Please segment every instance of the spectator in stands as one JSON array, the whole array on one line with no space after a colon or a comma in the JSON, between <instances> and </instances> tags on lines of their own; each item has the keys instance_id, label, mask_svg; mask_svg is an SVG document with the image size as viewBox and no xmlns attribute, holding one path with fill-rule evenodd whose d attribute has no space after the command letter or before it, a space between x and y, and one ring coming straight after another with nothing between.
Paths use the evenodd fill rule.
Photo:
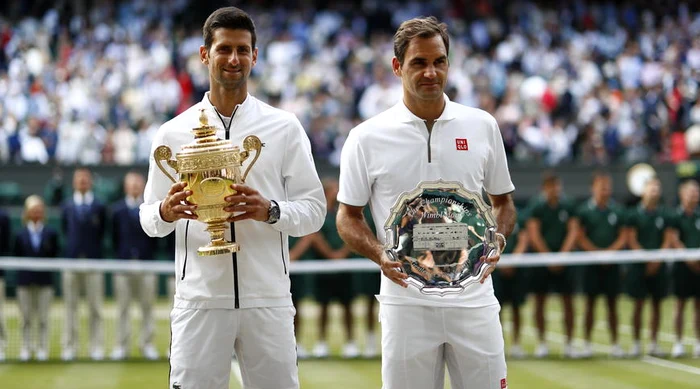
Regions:
<instances>
[{"instance_id":1,"label":"spectator in stands","mask_svg":"<svg viewBox=\"0 0 700 389\"><path fill-rule=\"evenodd\" d=\"M23 362L29 360L33 350L37 360L44 361L48 359L49 347L49 314L54 294L52 272L23 270L17 273L17 297L22 317L22 345L20 350L19 359ZM51 227L45 224L45 205L43 199L36 195L31 195L25 201L23 217L24 227L16 236L14 247L14 253L16 257L52 258L59 257L58 233ZM34 325L37 326L37 338L32 334Z\"/></svg>"},{"instance_id":2,"label":"spectator in stands","mask_svg":"<svg viewBox=\"0 0 700 389\"><path fill-rule=\"evenodd\" d=\"M544 177L542 183L542 196L536 199L529 210L530 214L527 223L531 247L537 252L543 253L568 252L573 249L576 238L576 231L572 218L575 210L572 203L562 196L560 178L548 172ZM548 294L552 292L560 294L562 301L564 316L563 321L566 337L563 353L564 357L571 358L576 356L573 346L574 314L574 309L572 296L574 292L574 269L569 266L554 265L546 267L536 267L531 270L531 289L535 296L535 321L537 328L539 344L535 352L535 357L542 358L549 356L549 350L545 338L546 330L545 305Z\"/></svg>"},{"instance_id":3,"label":"spectator in stands","mask_svg":"<svg viewBox=\"0 0 700 389\"><path fill-rule=\"evenodd\" d=\"M352 303L354 295L352 281L352 273L343 273L320 274L316 276L316 299L321 306L319 334L318 342L313 349L313 356L319 358L329 357L329 347L327 341L328 326L329 322L328 317L330 303L336 299L343 307L343 322L347 341L342 350L343 358L354 358L359 356L359 349L354 340L354 325L352 311ZM318 258L328 260L349 258L352 252L339 236L336 223L338 183L336 179L325 178L323 182L327 205L327 214L323 226L320 231L314 234L311 244Z\"/></svg>"},{"instance_id":4,"label":"spectator in stands","mask_svg":"<svg viewBox=\"0 0 700 389\"><path fill-rule=\"evenodd\" d=\"M671 357L678 358L685 356L685 349L683 343L684 317L686 301L694 299L694 319L696 340L693 350L693 357L700 357L700 261L674 262L672 274L675 294L677 298L675 318L676 341L672 347ZM680 206L672 212L671 223L673 230L673 239L675 248L700 248L700 187L696 180L688 180L681 184L679 188Z\"/></svg>"},{"instance_id":5,"label":"spectator in stands","mask_svg":"<svg viewBox=\"0 0 700 389\"><path fill-rule=\"evenodd\" d=\"M516 267L500 266L493 272L493 278L494 292L502 307L511 305L512 334L512 341L509 356L516 359L525 357L525 353L520 342L521 330L521 312L520 308L525 302L527 291L527 275L525 270ZM529 234L525 223L527 219L528 210L520 210L518 213L518 220L511 234L515 239L514 244L508 245L503 252L503 254L521 254L526 252L531 245ZM500 315L503 316L503 308Z\"/></svg>"},{"instance_id":6,"label":"spectator in stands","mask_svg":"<svg viewBox=\"0 0 700 389\"><path fill-rule=\"evenodd\" d=\"M470 28L456 33L450 82L454 101L486 109L513 106L529 118L543 118L514 135L512 126L502 126L509 156L518 160L581 161L600 163L613 159L669 159L672 130L686 128L694 116L687 114L697 98L700 50L699 36L700 15L679 11L674 13L639 7L625 10L635 20L643 20L636 29L628 28L619 19L620 6L589 2L552 10L541 4L527 4L524 12L520 1L501 6L496 12L519 15L516 21L494 16L491 10L468 20ZM2 49L8 60L0 68L0 105L5 105L7 118L22 129L29 116L70 118L77 111L84 134L90 121L98 120L105 128L115 128L125 119L136 129L140 120L157 120L175 110L179 112L206 90L207 74L198 65L196 38L190 25L173 22L196 11L196 2L188 0L142 11L113 1L91 6L89 24L83 15L49 8L49 3L34 8L48 11L40 18L12 19ZM255 10L274 22L261 24L261 35L271 36L267 52L261 54L261 72L252 75L262 94L280 96L280 106L297 113L306 129L312 129L307 107L323 94L341 108L337 119L367 118L391 100L393 87L384 85L383 48L392 43L385 24L372 22L392 10L389 2L370 7L358 7L350 12L332 3L324 7L324 13L300 12L292 6L274 12L260 7ZM444 15L449 24L463 25L464 17L424 2L409 1L407 13ZM69 127L59 125L58 158L76 159L79 155L62 152L80 144L61 145L83 136L64 136ZM330 125L319 138L339 138L341 142L327 142L336 149L342 148L342 136ZM571 146L573 130L594 129L595 133ZM536 81L512 96L513 87L525 84L523 80ZM295 24L276 23L294 14ZM561 125L545 126L556 118L561 118ZM136 157L144 164L148 149ZM601 148L601 137L607 133L606 148ZM631 96L622 103L615 95ZM15 148L19 146L18 138L11 138ZM396 24L400 15L387 22ZM335 153L323 152L326 159Z\"/></svg>"},{"instance_id":7,"label":"spectator in stands","mask_svg":"<svg viewBox=\"0 0 700 389\"><path fill-rule=\"evenodd\" d=\"M579 248L585 251L609 250L614 251L623 249L626 245L626 236L624 227L625 219L623 209L611 199L612 183L610 175L603 172L597 172L593 174L592 187L592 197L578 208L574 217L575 223L573 228L578 232L576 241ZM618 264L608 264L604 265L588 265L583 268L584 291L586 297L584 331L585 342L580 357L588 358L593 355L591 342L595 316L595 305L597 297L602 294L606 298L609 329L612 343L611 356L618 358L624 356L618 337L618 316L617 305L621 276Z\"/></svg>"},{"instance_id":8,"label":"spectator in stands","mask_svg":"<svg viewBox=\"0 0 700 389\"><path fill-rule=\"evenodd\" d=\"M111 355L112 360L121 360L127 357L130 351L131 329L130 305L132 298L139 302L141 310L141 328L139 346L142 354L146 359L153 360L158 359L158 353L153 343L155 324L153 312L157 289L157 275L153 273L115 273L113 277L114 283L115 297L117 301L118 319L116 343ZM139 216L139 207L143 202L143 196L145 180L142 174L135 172L128 172L124 178L123 184L125 195L123 199L112 205L111 216L112 246L118 259L149 260L154 260L158 240L147 236L140 225Z\"/></svg>"},{"instance_id":9,"label":"spectator in stands","mask_svg":"<svg viewBox=\"0 0 700 389\"><path fill-rule=\"evenodd\" d=\"M629 266L625 278L626 289L630 297L634 299L634 310L632 314L632 321L634 342L629 353L630 357L638 357L642 352L641 340L642 330L642 314L646 298L651 296L651 322L649 335L651 340L647 354L658 357L664 354L657 341L661 316L661 301L666 295L668 284L666 269L663 262L648 262L646 263L634 263ZM673 242L671 229L668 222L669 214L661 204L661 181L656 177L652 177L645 183L641 202L627 211L627 244L630 249L637 250L662 249L671 248Z\"/></svg>"},{"instance_id":10,"label":"spectator in stands","mask_svg":"<svg viewBox=\"0 0 700 389\"><path fill-rule=\"evenodd\" d=\"M63 203L61 217L62 231L64 235L65 245L64 251L67 258L87 258L94 259L103 257L103 250L106 221L106 212L105 207L94 195L92 188L92 175L89 169L83 168L77 168L73 176L73 196ZM90 340L89 349L90 357L94 360L102 360L104 356L104 340L102 311L104 295L104 274L98 271L77 272L68 269L62 273L62 286L66 309L66 316L62 356L62 360L73 360L79 345L78 332L79 319L77 315L78 300L82 288L89 305L89 316Z\"/></svg>"},{"instance_id":11,"label":"spectator in stands","mask_svg":"<svg viewBox=\"0 0 700 389\"><path fill-rule=\"evenodd\" d=\"M3 315L5 300L5 291L4 270L0 268L0 362L5 361L5 355L6 339L4 313ZM0 256L5 256L11 254L10 242L11 236L9 216L0 208Z\"/></svg>"}]
</instances>

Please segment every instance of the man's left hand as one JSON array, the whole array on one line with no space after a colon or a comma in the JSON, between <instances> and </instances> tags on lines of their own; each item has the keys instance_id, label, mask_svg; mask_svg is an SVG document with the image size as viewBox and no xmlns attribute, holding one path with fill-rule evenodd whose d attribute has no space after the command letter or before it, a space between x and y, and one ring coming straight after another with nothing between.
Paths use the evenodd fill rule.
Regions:
<instances>
[{"instance_id":1,"label":"man's left hand","mask_svg":"<svg viewBox=\"0 0 700 389\"><path fill-rule=\"evenodd\" d=\"M269 217L268 213L271 203L268 199L264 198L258 191L245 185L235 184L230 186L238 193L228 196L224 200L229 204L223 209L227 212L240 213L227 219L227 222L235 222L248 219L260 221L267 221Z\"/></svg>"},{"instance_id":2,"label":"man's left hand","mask_svg":"<svg viewBox=\"0 0 700 389\"><path fill-rule=\"evenodd\" d=\"M497 238L496 240L498 245L498 249L493 255L488 257L486 256L481 257L482 261L486 262L487 266L480 280L480 283L483 284L490 274L495 270L497 262L500 260L501 253L505 247L505 242L501 239Z\"/></svg>"}]
</instances>

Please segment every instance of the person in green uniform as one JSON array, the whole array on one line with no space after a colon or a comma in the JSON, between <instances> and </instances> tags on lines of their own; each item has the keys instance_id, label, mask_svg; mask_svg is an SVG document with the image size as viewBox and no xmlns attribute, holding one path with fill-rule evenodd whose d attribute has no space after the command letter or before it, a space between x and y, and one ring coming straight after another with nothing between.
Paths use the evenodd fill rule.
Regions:
<instances>
[{"instance_id":1,"label":"person in green uniform","mask_svg":"<svg viewBox=\"0 0 700 389\"><path fill-rule=\"evenodd\" d=\"M365 346L362 355L366 358L373 358L378 356L377 326L378 320L376 309L377 304L376 295L380 293L381 275L381 269L376 269L373 271L367 272L365 271L353 273L354 289L355 296L362 296L367 298L366 311L365 310L366 329ZM371 212L369 207L365 207L364 212L364 217L368 224L372 232L376 235L376 228L372 220ZM366 260L366 258L357 256L359 258ZM357 257L353 253L352 257Z\"/></svg>"},{"instance_id":2,"label":"person in green uniform","mask_svg":"<svg viewBox=\"0 0 700 389\"><path fill-rule=\"evenodd\" d=\"M674 285L674 292L677 298L675 321L676 341L672 349L672 357L677 358L685 355L684 345L681 341L683 332L684 316L684 309L687 300L694 299L695 309L695 327L696 341L693 352L694 357L700 357L700 261L674 262L672 277ZM673 230L673 246L680 249L689 248L700 248L700 208L698 204L700 200L700 190L697 181L689 180L681 184L679 191L680 207L673 212L671 222Z\"/></svg>"},{"instance_id":3,"label":"person in green uniform","mask_svg":"<svg viewBox=\"0 0 700 389\"><path fill-rule=\"evenodd\" d=\"M625 282L627 294L634 300L634 307L632 317L634 340L629 355L637 358L641 353L641 333L643 308L645 300L650 296L652 311L650 330L651 342L648 353L653 356L662 356L663 354L657 342L661 312L661 301L666 294L667 280L663 262L634 263L628 267ZM668 224L668 215L660 203L661 193L661 183L657 177L653 177L646 182L642 195L640 203L629 210L627 216L627 235L629 248L634 250L671 248L670 230Z\"/></svg>"},{"instance_id":4,"label":"person in green uniform","mask_svg":"<svg viewBox=\"0 0 700 389\"><path fill-rule=\"evenodd\" d=\"M313 278L308 274L290 274L292 301L296 311L294 318L294 325L297 343L297 356L300 360L308 358L309 354L305 347L299 342L302 328L300 314L300 302L303 298L313 294ZM308 235L301 237L289 237L289 248L290 262L301 260L305 260L314 259L314 255L311 249L311 243L313 239L313 235Z\"/></svg>"},{"instance_id":5,"label":"person in green uniform","mask_svg":"<svg viewBox=\"0 0 700 389\"><path fill-rule=\"evenodd\" d=\"M546 174L542 183L542 196L532 204L530 215L527 226L532 248L537 252L543 253L556 252L567 252L573 249L576 239L576 233L571 216L574 210L572 204L561 196L562 188L559 178L552 174ZM569 266L554 265L533 268L531 277L532 285L531 289L535 296L535 321L538 333L539 344L535 352L536 357L543 358L549 355L549 349L545 341L546 322L544 313L547 294L552 292L559 293L561 297L564 310L564 323L566 338L563 355L569 358L575 357L575 353L572 343L574 324L573 302L572 298L574 281L573 268Z\"/></svg>"},{"instance_id":6,"label":"person in green uniform","mask_svg":"<svg viewBox=\"0 0 700 389\"><path fill-rule=\"evenodd\" d=\"M624 225L624 210L611 199L612 183L610 175L603 172L596 172L593 177L592 184L592 197L577 209L574 227L578 232L577 237L577 246L584 251L598 251L605 250L614 251L621 250L626 244L626 237ZM601 265L587 265L583 269L584 292L586 296L584 332L585 340L581 356L585 358L592 356L591 339L594 321L594 313L596 298L602 294L606 296L609 329L612 343L611 356L618 358L624 356L622 349L618 342L618 322L617 301L620 283L620 270L618 264L605 264Z\"/></svg>"},{"instance_id":7,"label":"person in green uniform","mask_svg":"<svg viewBox=\"0 0 700 389\"><path fill-rule=\"evenodd\" d=\"M499 266L492 274L495 295L502 306L510 305L512 310L512 333L513 339L509 354L513 358L523 358L525 355L524 351L520 344L521 326L521 317L520 308L525 301L527 284L523 270L516 267L504 266ZM518 254L525 253L528 249L529 244L528 233L524 226L527 219L527 210L519 210L517 213L517 222L510 236L516 237L516 244L506 246L502 254Z\"/></svg>"},{"instance_id":8,"label":"person in green uniform","mask_svg":"<svg viewBox=\"0 0 700 389\"><path fill-rule=\"evenodd\" d=\"M354 330L352 314L352 302L354 297L352 279L352 273L343 272L341 273L324 273L316 276L316 299L321 306L319 336L318 343L314 346L313 355L318 358L326 358L329 354L329 349L327 341L328 317L329 304L333 301L338 301L343 307L344 317L343 321L346 332L347 341L342 350L343 357L352 358L359 356L359 349L354 340ZM327 178L322 181L327 203L327 213L324 224L320 231L311 235L311 246L317 254L317 259L347 259L352 253L348 246L344 244L337 231L336 223L338 183L336 179Z\"/></svg>"}]
</instances>

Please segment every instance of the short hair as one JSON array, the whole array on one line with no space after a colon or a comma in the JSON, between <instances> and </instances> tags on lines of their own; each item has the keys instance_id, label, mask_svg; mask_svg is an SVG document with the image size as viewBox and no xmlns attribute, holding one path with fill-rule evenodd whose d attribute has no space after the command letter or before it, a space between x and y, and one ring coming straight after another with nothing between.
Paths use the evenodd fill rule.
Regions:
<instances>
[{"instance_id":1,"label":"short hair","mask_svg":"<svg viewBox=\"0 0 700 389\"><path fill-rule=\"evenodd\" d=\"M553 172L549 171L543 174L542 181L542 186L550 185L555 184L560 182L560 181L559 177Z\"/></svg>"},{"instance_id":2,"label":"short hair","mask_svg":"<svg viewBox=\"0 0 700 389\"><path fill-rule=\"evenodd\" d=\"M611 178L611 174L609 172L601 170L595 170L592 175L592 181L590 182L594 183L600 179L605 179L605 178L609 179Z\"/></svg>"},{"instance_id":3,"label":"short hair","mask_svg":"<svg viewBox=\"0 0 700 389\"><path fill-rule=\"evenodd\" d=\"M686 180L681 184L679 188L679 192L683 192L687 190L691 187L696 187L694 188L700 189L700 186L696 180L692 179L687 179L689 180Z\"/></svg>"},{"instance_id":4,"label":"short hair","mask_svg":"<svg viewBox=\"0 0 700 389\"><path fill-rule=\"evenodd\" d=\"M34 194L29 196L25 199L24 206L22 214L22 219L25 224L29 221L28 215L28 211L32 208L38 205L44 206L45 204L42 197Z\"/></svg>"},{"instance_id":5,"label":"short hair","mask_svg":"<svg viewBox=\"0 0 700 389\"><path fill-rule=\"evenodd\" d=\"M440 36L444 43L447 55L449 55L449 37L446 24L439 22L437 18L432 16L428 17L419 17L408 20L401 23L394 36L394 54L401 65L403 63L408 46L411 40L417 37L424 38L431 38L436 35Z\"/></svg>"},{"instance_id":6,"label":"short hair","mask_svg":"<svg viewBox=\"0 0 700 389\"><path fill-rule=\"evenodd\" d=\"M224 7L216 10L207 18L203 27L204 46L209 50L213 42L214 31L219 28L248 30L251 34L251 44L252 48L256 48L256 31L254 23L251 17L244 11L236 7Z\"/></svg>"}]
</instances>

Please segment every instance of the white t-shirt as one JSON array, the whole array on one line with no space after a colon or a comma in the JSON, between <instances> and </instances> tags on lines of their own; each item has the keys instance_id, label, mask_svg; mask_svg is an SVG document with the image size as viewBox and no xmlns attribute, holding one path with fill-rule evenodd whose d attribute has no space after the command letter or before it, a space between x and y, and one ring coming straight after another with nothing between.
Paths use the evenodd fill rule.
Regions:
<instances>
[{"instance_id":1,"label":"white t-shirt","mask_svg":"<svg viewBox=\"0 0 700 389\"><path fill-rule=\"evenodd\" d=\"M499 195L512 192L514 188L509 172L501 134L495 119L487 112L453 103L445 95L446 107L429 134L424 121L410 112L403 102L372 118L359 125L351 131L343 147L340 166L340 184L338 201L351 206L364 206L369 204L380 242L385 243L384 225L397 198L404 192L412 190L421 182L442 179L448 181L459 181L468 190L481 193L482 187L489 194ZM475 307L497 304L490 276L484 284L471 284L461 294L442 296L425 296L413 287L403 288L383 276L379 301L388 304Z\"/></svg>"}]
</instances>

